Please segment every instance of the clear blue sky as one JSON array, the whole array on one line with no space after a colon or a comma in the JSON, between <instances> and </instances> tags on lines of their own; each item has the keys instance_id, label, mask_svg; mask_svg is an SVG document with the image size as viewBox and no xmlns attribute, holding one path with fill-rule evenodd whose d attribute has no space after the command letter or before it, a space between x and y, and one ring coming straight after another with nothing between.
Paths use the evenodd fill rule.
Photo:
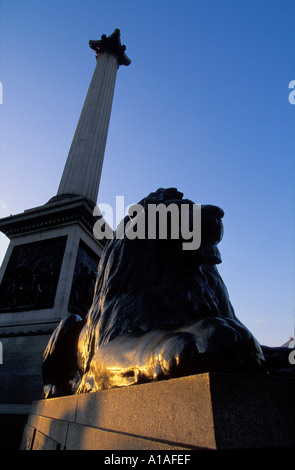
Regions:
<instances>
[{"instance_id":1,"label":"clear blue sky","mask_svg":"<svg viewBox=\"0 0 295 470\"><path fill-rule=\"evenodd\" d=\"M116 195L124 195L127 206L159 187L175 186L196 203L215 204L224 209L225 234L220 246L223 262L219 267L237 315L261 343L273 346L283 344L294 332L294 246L295 106L288 102L288 83L295 78L295 2L291 0L60 0L2 0L0 5L1 21L1 60L0 79L3 85L3 102L0 106L1 156L1 217L46 203L56 192L82 106L95 65L95 55L88 45L88 40L111 34L115 28L120 28L122 41L132 62L130 67L119 67L98 202L114 205ZM7 247L7 240L1 236L1 259Z\"/></svg>"}]
</instances>

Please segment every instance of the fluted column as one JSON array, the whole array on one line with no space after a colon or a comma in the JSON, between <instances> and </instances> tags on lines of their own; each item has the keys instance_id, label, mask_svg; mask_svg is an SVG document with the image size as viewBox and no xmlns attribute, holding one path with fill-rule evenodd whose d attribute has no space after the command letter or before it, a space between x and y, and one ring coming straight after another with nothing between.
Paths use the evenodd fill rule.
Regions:
<instances>
[{"instance_id":1,"label":"fluted column","mask_svg":"<svg viewBox=\"0 0 295 470\"><path fill-rule=\"evenodd\" d=\"M117 70L120 65L129 65L130 61L124 52L126 47L120 44L120 33L118 29L111 36L107 37L103 35L101 40L97 41L90 41L90 47L95 50L97 58L97 63L82 110L73 139L58 190L58 195L67 194L72 194L83 195L96 204L106 144L114 92Z\"/></svg>"}]
</instances>

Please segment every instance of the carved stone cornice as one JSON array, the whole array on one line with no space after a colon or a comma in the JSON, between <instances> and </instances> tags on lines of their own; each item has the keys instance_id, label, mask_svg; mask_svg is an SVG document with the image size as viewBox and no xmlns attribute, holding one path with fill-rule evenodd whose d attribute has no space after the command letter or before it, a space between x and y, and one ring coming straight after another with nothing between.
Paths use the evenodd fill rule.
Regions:
<instances>
[{"instance_id":1,"label":"carved stone cornice","mask_svg":"<svg viewBox=\"0 0 295 470\"><path fill-rule=\"evenodd\" d=\"M58 326L59 322L53 322L45 324L39 323L27 325L23 324L17 325L12 325L4 326L0 325L0 339L12 337L28 336L45 335L51 335L57 326Z\"/></svg>"},{"instance_id":2,"label":"carved stone cornice","mask_svg":"<svg viewBox=\"0 0 295 470\"><path fill-rule=\"evenodd\" d=\"M31 209L27 210L22 213L6 217L0 220L0 231L4 233L7 237L11 238L30 233L35 233L46 230L70 225L75 223L79 223L93 237L93 227L97 218L93 213L94 205L87 198L79 196L72 196L63 195L63 197L52 198L47 204Z\"/></svg>"}]
</instances>

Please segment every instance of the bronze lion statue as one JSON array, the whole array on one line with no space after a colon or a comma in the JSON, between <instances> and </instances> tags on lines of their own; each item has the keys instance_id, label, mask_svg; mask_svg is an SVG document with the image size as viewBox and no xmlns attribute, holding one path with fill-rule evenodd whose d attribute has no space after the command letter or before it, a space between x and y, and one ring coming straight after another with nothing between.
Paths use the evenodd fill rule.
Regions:
<instances>
[{"instance_id":1,"label":"bronze lion statue","mask_svg":"<svg viewBox=\"0 0 295 470\"><path fill-rule=\"evenodd\" d=\"M223 210L214 205L201 205L201 244L196 250L183 250L181 235L177 238L170 236L173 230L168 230L166 239L160 238L158 229L154 238L131 239L126 236L116 237L108 242L101 257L92 305L85 320L77 315L71 315L61 322L52 335L45 352L43 362L44 396L49 397L96 391L113 387L124 386L206 372L221 372L254 374L265 373L265 358L260 344L236 316L225 285L216 267L222 260L217 246L223 235ZM151 204L176 205L179 209L185 203L192 211L195 204L174 188L161 188L138 203L145 209ZM122 222L123 229L131 221L128 215Z\"/></svg>"}]
</instances>

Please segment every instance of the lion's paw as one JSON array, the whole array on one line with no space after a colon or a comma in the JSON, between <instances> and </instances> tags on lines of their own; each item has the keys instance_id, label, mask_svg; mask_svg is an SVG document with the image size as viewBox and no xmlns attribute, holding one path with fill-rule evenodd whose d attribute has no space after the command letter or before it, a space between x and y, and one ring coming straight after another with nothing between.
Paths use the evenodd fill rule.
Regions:
<instances>
[{"instance_id":1,"label":"lion's paw","mask_svg":"<svg viewBox=\"0 0 295 470\"><path fill-rule=\"evenodd\" d=\"M197 349L195 339L193 334L185 332L178 333L175 333L166 339L156 351L155 355L156 357L156 363L154 375L154 378L160 378L161 376L177 377L187 373L196 357Z\"/></svg>"}]
</instances>

